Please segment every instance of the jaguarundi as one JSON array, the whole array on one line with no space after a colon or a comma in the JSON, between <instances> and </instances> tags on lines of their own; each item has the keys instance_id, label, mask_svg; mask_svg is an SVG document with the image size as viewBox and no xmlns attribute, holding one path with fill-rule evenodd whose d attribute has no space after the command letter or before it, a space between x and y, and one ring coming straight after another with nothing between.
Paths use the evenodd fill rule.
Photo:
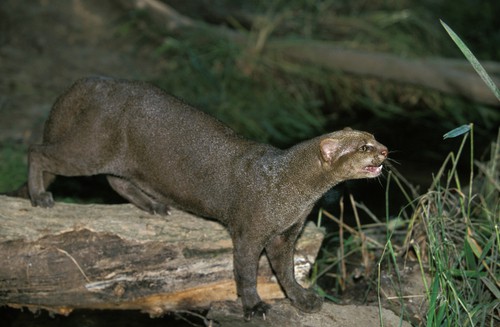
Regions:
<instances>
[{"instance_id":1,"label":"jaguarundi","mask_svg":"<svg viewBox=\"0 0 500 327\"><path fill-rule=\"evenodd\" d=\"M186 104L151 84L103 78L86 78L78 81L56 101L45 124L42 144L31 146L29 152L29 174L28 185L32 205L49 208L54 205L52 193L45 191L56 175L73 176L105 174L113 189L136 206L153 214L167 215L171 206L220 221L228 228L234 247L234 271L238 294L241 298L246 321L255 316L265 316L270 306L262 301L256 290L258 263L261 253L265 250L279 283L294 306L305 312L316 312L322 307L322 298L312 290L301 287L295 280L293 258L295 242L315 202L328 190L340 182L351 179L372 178L380 175L389 151L369 133L346 129L326 134L298 144L286 150L244 139L216 119Z\"/></svg>"}]
</instances>

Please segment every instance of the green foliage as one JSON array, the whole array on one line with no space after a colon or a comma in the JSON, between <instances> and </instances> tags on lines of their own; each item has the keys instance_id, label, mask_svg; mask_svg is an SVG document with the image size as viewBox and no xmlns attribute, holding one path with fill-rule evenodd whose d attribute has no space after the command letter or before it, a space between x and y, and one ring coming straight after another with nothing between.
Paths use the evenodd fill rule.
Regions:
<instances>
[{"instance_id":1,"label":"green foliage","mask_svg":"<svg viewBox=\"0 0 500 327\"><path fill-rule=\"evenodd\" d=\"M27 164L26 160L27 146L20 144L5 141L0 144L0 193L14 190L26 181L27 171Z\"/></svg>"},{"instance_id":2,"label":"green foliage","mask_svg":"<svg viewBox=\"0 0 500 327\"><path fill-rule=\"evenodd\" d=\"M414 196L416 190L409 190L395 170L389 174L387 185L387 197L394 181L409 200L408 210L402 210L398 217L387 216L387 221L383 225L374 217L375 223L360 225L355 228L345 225L342 218L343 208L339 219L324 211L317 222L322 222L325 216L340 225L340 232L329 234L322 249L322 257L314 270L313 281L328 278L333 279L328 285L340 292L346 288L350 275L345 269L349 262L358 261L367 269L372 265L370 258L377 255L376 274L365 276L372 278L372 289L378 293L381 308L387 296L387 284L384 290L381 284L382 275L387 281L388 271L392 274L394 293L399 294L400 316L406 316L411 309L400 292L404 283L401 277L401 256L406 261L411 254L419 265L425 292L427 315L414 323L423 323L428 326L495 326L499 323L500 295L500 211L500 129L496 142L492 142L489 157L482 161L474 161L473 125L467 125L448 132L449 137L457 137L465 133L458 151L450 153L437 173L430 188L422 195ZM458 168L468 141L470 142L470 158L466 159L470 165L470 175L465 187L459 175ZM322 292L332 297L331 292L323 287ZM361 204L351 201L354 207L361 208ZM401 230L405 230L406 237L401 237Z\"/></svg>"},{"instance_id":3,"label":"green foliage","mask_svg":"<svg viewBox=\"0 0 500 327\"><path fill-rule=\"evenodd\" d=\"M279 75L271 78L272 70L265 71L265 64L255 61L248 52L226 41L204 35L193 35L189 40L180 41L169 36L158 50L158 56L165 58L176 58L168 65L166 77L155 82L163 88L193 105L212 114L242 134L252 139L284 145L319 134L324 132L325 117L320 109L322 103L308 83L290 76Z\"/></svg>"},{"instance_id":4,"label":"green foliage","mask_svg":"<svg viewBox=\"0 0 500 327\"><path fill-rule=\"evenodd\" d=\"M414 217L425 227L430 269L433 280L428 299L430 305L427 318L427 326L467 326L494 325L498 318L497 312L500 301L499 295L500 269L498 262L500 240L498 230L500 219L500 188L498 184L500 173L498 164L500 156L500 132L497 141L492 147L491 158L486 164L479 164L483 169L468 188L462 187L456 167L466 141L467 134L457 154L451 153L436 177L433 185L425 195L420 198L419 206ZM471 136L471 148L473 143Z\"/></svg>"},{"instance_id":5,"label":"green foliage","mask_svg":"<svg viewBox=\"0 0 500 327\"><path fill-rule=\"evenodd\" d=\"M463 125L459 127L454 129L453 130L448 132L443 135L443 139L452 138L462 135L469 132L471 130L471 126L469 125Z\"/></svg>"},{"instance_id":6,"label":"green foliage","mask_svg":"<svg viewBox=\"0 0 500 327\"><path fill-rule=\"evenodd\" d=\"M239 42L212 34L209 28L205 31L185 30L180 34L167 33L149 23L147 15L139 11L132 12L117 33L130 39L133 34L139 44L154 43L158 67L162 76L152 81L189 103L212 114L242 134L252 139L271 143L283 147L322 133L348 126L369 130L378 135L402 127L401 120L408 124L405 129L435 128L438 122L448 128L473 121L484 128L478 129L477 138L483 140L499 124L500 115L498 110L416 87L351 76L295 62L271 51L264 51L269 39L279 38L288 42L301 42L308 39L326 40L342 47L390 52L407 57L438 56L451 46L439 23L437 15L424 4L408 1L321 1L301 0L287 1L279 0L254 2L219 0L212 3L208 13L202 14L203 5L193 2L176 3L176 9L195 19L211 18L211 23L222 25L249 35L248 41Z\"/></svg>"}]
</instances>

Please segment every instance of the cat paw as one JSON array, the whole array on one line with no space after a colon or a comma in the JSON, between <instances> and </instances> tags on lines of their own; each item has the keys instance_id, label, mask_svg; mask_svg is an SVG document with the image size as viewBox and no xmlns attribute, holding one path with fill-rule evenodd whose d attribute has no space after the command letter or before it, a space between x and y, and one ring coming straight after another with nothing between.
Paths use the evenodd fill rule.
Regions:
<instances>
[{"instance_id":1,"label":"cat paw","mask_svg":"<svg viewBox=\"0 0 500 327\"><path fill-rule=\"evenodd\" d=\"M292 299L292 305L304 312L308 313L312 313L320 311L323 303L323 298L316 293L312 290L304 290L300 296L296 298Z\"/></svg>"},{"instance_id":2,"label":"cat paw","mask_svg":"<svg viewBox=\"0 0 500 327\"><path fill-rule=\"evenodd\" d=\"M167 216L170 215L170 207L167 205L160 203L153 203L149 211L151 214L155 214L163 216Z\"/></svg>"},{"instance_id":3,"label":"cat paw","mask_svg":"<svg viewBox=\"0 0 500 327\"><path fill-rule=\"evenodd\" d=\"M32 197L31 200L32 206L38 206L44 208L50 208L54 206L54 201L51 192L42 192L37 195Z\"/></svg>"},{"instance_id":4,"label":"cat paw","mask_svg":"<svg viewBox=\"0 0 500 327\"><path fill-rule=\"evenodd\" d=\"M257 303L257 304L250 308L244 308L244 317L245 321L250 321L253 317L257 316L263 318L261 319L266 320L266 316L271 307L271 306L261 301Z\"/></svg>"}]
</instances>

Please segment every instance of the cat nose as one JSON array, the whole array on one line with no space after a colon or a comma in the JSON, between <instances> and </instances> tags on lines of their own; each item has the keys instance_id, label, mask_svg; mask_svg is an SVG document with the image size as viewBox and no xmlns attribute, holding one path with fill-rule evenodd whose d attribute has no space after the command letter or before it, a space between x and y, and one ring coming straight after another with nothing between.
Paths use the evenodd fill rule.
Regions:
<instances>
[{"instance_id":1,"label":"cat nose","mask_svg":"<svg viewBox=\"0 0 500 327\"><path fill-rule=\"evenodd\" d=\"M380 154L385 157L387 158L388 154L388 150L386 149L385 149L381 151Z\"/></svg>"}]
</instances>

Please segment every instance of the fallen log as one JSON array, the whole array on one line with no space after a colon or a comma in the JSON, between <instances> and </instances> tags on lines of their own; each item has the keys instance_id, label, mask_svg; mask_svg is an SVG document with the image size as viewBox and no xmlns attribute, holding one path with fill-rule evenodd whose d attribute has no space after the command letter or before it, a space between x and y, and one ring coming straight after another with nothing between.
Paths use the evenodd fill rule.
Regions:
<instances>
[{"instance_id":1,"label":"fallen log","mask_svg":"<svg viewBox=\"0 0 500 327\"><path fill-rule=\"evenodd\" d=\"M115 205L88 205L57 203L53 209L33 208L27 200L4 196L0 196L0 304L17 308L26 306L32 310L44 309L61 314L68 314L75 309L136 309L156 317L170 311L208 308L214 301L233 301L237 299L233 277L231 240L225 228L217 222L199 218L185 212L174 210L168 217L151 215L129 204ZM295 267L297 278L304 286L323 239L323 231L310 223L305 228L296 246ZM264 254L260 262L258 290L264 300L283 298L283 294L273 275Z\"/></svg>"},{"instance_id":2,"label":"fallen log","mask_svg":"<svg viewBox=\"0 0 500 327\"><path fill-rule=\"evenodd\" d=\"M305 39L271 38L268 31L265 37L260 37L255 41L254 52L274 56L281 61L285 58L306 66L311 65L325 69L341 72L360 77L367 77L426 88L453 95L460 96L472 101L492 106L500 106L498 100L466 60L439 58L411 59L388 53L347 49L340 48L333 42ZM158 0L116 0L123 8L145 10L156 24L175 34L181 34L185 31L198 30L208 33L210 32L237 44L248 46L254 42L250 34L242 31L232 30L224 26L209 24L203 21L190 18L177 12L174 8ZM499 73L499 64L495 62L485 62L486 67L496 85L500 85L500 79L494 75Z\"/></svg>"}]
</instances>

